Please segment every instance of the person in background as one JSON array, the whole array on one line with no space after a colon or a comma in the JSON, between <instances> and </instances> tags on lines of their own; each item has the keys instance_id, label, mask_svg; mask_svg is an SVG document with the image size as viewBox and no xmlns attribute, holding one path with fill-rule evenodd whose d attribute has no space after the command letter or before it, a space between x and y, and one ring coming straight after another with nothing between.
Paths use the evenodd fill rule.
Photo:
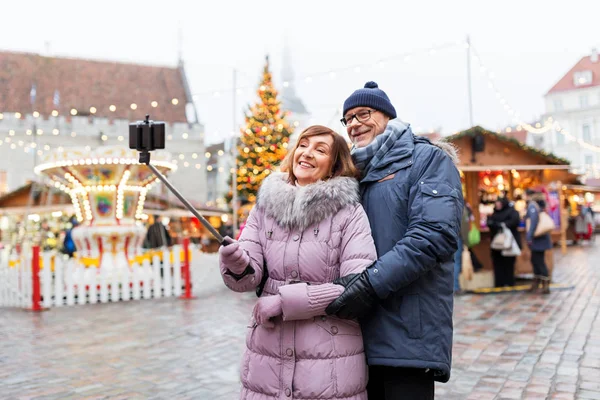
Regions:
<instances>
[{"instance_id":1,"label":"person in background","mask_svg":"<svg viewBox=\"0 0 600 400\"><path fill-rule=\"evenodd\" d=\"M494 238L498 233L502 232L502 224L503 222L510 231L521 249L521 237L518 228L520 218L518 213L506 197L501 197L495 203L495 207L493 213L487 218L487 225L490 230L490 237ZM515 286L515 270L516 256L503 256L501 250L491 249L491 254L494 272L495 287Z\"/></svg>"},{"instance_id":2,"label":"person in background","mask_svg":"<svg viewBox=\"0 0 600 400\"><path fill-rule=\"evenodd\" d=\"M154 214L154 222L148 229L146 237L144 243L143 247L146 249L157 249L165 247L170 247L172 244L172 239L168 231L165 227L160 220L160 216Z\"/></svg>"},{"instance_id":3,"label":"person in background","mask_svg":"<svg viewBox=\"0 0 600 400\"><path fill-rule=\"evenodd\" d=\"M75 252L77 251L75 243L73 239L72 234L73 229L78 226L78 222L76 217L72 216L69 222L69 226L65 233L62 250L62 252L72 258Z\"/></svg>"},{"instance_id":4,"label":"person in background","mask_svg":"<svg viewBox=\"0 0 600 400\"><path fill-rule=\"evenodd\" d=\"M526 233L526 239L531 252L531 263L533 267L534 279L529 291L535 293L541 284L543 294L550 293L549 287L550 281L548 269L545 260L545 252L552 248L552 243L550 233L548 233L535 237L534 234L539 221L539 215L541 211L545 211L546 205L543 194L529 189L526 192L528 203L525 219L530 221L529 228Z\"/></svg>"},{"instance_id":5,"label":"person in background","mask_svg":"<svg viewBox=\"0 0 600 400\"><path fill-rule=\"evenodd\" d=\"M468 245L469 235L471 220L471 216L468 208L466 203L462 213L461 226L461 233L458 242L458 248L454 255L454 290L455 294L461 294L462 292L459 279L462 268L462 257L465 245L469 246Z\"/></svg>"}]
</instances>

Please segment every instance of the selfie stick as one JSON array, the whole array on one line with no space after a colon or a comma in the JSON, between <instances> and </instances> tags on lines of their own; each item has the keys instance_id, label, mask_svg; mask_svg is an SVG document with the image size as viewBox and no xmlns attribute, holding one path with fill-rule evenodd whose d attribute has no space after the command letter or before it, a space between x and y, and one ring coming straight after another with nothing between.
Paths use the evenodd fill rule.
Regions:
<instances>
[{"instance_id":1,"label":"selfie stick","mask_svg":"<svg viewBox=\"0 0 600 400\"><path fill-rule=\"evenodd\" d=\"M222 245L226 245L231 243L226 240L194 207L167 179L155 166L150 163L150 152L147 150L141 150L139 156L139 163L147 165L158 179L164 183L167 187L203 225L217 240ZM145 123L149 123L149 117L147 114Z\"/></svg>"}]
</instances>

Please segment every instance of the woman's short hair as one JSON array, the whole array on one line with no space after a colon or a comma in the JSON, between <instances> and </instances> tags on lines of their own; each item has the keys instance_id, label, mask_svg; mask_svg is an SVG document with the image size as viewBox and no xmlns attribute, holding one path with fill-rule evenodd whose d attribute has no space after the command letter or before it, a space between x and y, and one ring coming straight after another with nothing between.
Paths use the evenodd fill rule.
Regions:
<instances>
[{"instance_id":1,"label":"woman's short hair","mask_svg":"<svg viewBox=\"0 0 600 400\"><path fill-rule=\"evenodd\" d=\"M358 177L358 171L354 165L350 153L349 146L345 139L330 128L320 125L314 125L305 129L299 136L293 148L287 154L281 165L281 171L288 173L288 179L290 183L297 181L293 171L293 156L299 145L302 140L309 137L323 135L331 135L333 142L330 154L332 159L332 167L325 179L341 176L356 178Z\"/></svg>"}]
</instances>

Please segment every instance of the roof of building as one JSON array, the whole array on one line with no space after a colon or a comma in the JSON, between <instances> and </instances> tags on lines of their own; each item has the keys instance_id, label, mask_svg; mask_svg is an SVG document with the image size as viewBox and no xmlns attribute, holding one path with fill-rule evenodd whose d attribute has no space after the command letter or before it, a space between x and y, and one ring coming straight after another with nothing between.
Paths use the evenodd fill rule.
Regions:
<instances>
[{"instance_id":1,"label":"roof of building","mask_svg":"<svg viewBox=\"0 0 600 400\"><path fill-rule=\"evenodd\" d=\"M50 116L53 110L57 110L59 114L69 116L72 108L76 109L79 115L89 115L91 106L96 109L95 115L100 117L131 120L142 119L146 113L150 113L152 119L170 122L187 122L185 106L190 100L182 67L165 67L71 58L48 57L33 53L0 52L0 112L19 112L23 115L37 111L44 117ZM30 100L35 85L35 100L33 106ZM135 111L131 109L132 102L138 106ZM158 103L157 108L150 105L154 100ZM114 112L108 108L112 105L117 106Z\"/></svg>"},{"instance_id":2,"label":"roof of building","mask_svg":"<svg viewBox=\"0 0 600 400\"><path fill-rule=\"evenodd\" d=\"M596 86L600 86L600 61L592 61L592 56L584 56L546 93L548 94L563 91L573 90L592 87ZM576 72L582 72L585 71L591 71L592 78L589 84L576 85L575 82L574 76Z\"/></svg>"},{"instance_id":3,"label":"roof of building","mask_svg":"<svg viewBox=\"0 0 600 400\"><path fill-rule=\"evenodd\" d=\"M480 126L476 126L469 129L444 138L447 141L452 142L463 137L473 137L479 135L489 136L501 141L511 144L531 153L545 158L546 163L552 165L570 165L570 161L566 159L557 156L551 153L526 145L515 138L503 134L499 134L485 129Z\"/></svg>"}]
</instances>

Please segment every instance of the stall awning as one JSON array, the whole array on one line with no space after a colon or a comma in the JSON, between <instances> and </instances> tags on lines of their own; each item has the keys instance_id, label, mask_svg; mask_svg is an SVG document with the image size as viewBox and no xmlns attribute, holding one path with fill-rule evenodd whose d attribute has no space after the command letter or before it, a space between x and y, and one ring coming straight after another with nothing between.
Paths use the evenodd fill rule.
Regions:
<instances>
[{"instance_id":1,"label":"stall awning","mask_svg":"<svg viewBox=\"0 0 600 400\"><path fill-rule=\"evenodd\" d=\"M514 170L518 171L533 170L566 170L570 169L570 165L492 165L470 166L460 166L459 164L458 169L464 172L477 171L507 171Z\"/></svg>"}]
</instances>

